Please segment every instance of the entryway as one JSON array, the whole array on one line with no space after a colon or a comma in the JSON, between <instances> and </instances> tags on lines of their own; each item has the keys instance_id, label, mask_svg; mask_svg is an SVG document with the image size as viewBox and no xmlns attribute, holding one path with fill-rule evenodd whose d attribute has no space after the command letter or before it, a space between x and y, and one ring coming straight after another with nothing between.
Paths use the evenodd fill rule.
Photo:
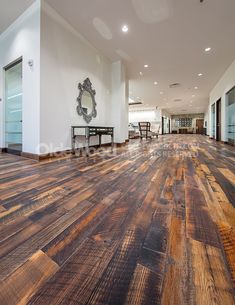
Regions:
<instances>
[{"instance_id":1,"label":"entryway","mask_svg":"<svg viewBox=\"0 0 235 305\"><path fill-rule=\"evenodd\" d=\"M21 59L5 67L5 146L6 152L11 153L20 154L22 150L22 59Z\"/></svg>"},{"instance_id":2,"label":"entryway","mask_svg":"<svg viewBox=\"0 0 235 305\"><path fill-rule=\"evenodd\" d=\"M221 99L219 99L216 103L216 141L221 141Z\"/></svg>"}]
</instances>

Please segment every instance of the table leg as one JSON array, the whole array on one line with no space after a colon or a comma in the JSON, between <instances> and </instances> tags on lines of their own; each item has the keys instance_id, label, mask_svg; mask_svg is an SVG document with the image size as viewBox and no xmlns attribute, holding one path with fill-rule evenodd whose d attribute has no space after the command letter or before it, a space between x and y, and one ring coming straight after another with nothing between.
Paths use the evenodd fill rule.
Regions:
<instances>
[{"instance_id":1,"label":"table leg","mask_svg":"<svg viewBox=\"0 0 235 305\"><path fill-rule=\"evenodd\" d=\"M89 143L90 145L89 141L89 137L90 136L86 137L86 149L85 147L86 151L86 155L89 156Z\"/></svg>"},{"instance_id":2,"label":"table leg","mask_svg":"<svg viewBox=\"0 0 235 305\"><path fill-rule=\"evenodd\" d=\"M101 147L101 139L102 135L100 133L99 135L99 147Z\"/></svg>"},{"instance_id":3,"label":"table leg","mask_svg":"<svg viewBox=\"0 0 235 305\"><path fill-rule=\"evenodd\" d=\"M72 154L75 154L75 136L72 136Z\"/></svg>"}]
</instances>

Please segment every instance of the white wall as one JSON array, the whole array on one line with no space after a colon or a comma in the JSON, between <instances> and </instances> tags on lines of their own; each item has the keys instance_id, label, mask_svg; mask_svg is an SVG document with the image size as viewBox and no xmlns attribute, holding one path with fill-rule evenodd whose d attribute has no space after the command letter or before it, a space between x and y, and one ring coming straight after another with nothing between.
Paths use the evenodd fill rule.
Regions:
<instances>
[{"instance_id":1,"label":"white wall","mask_svg":"<svg viewBox=\"0 0 235 305\"><path fill-rule=\"evenodd\" d=\"M0 37L0 98L3 100L0 103L0 147L5 147L4 138L4 67L13 62L21 57L23 58L23 95L22 99L23 115L23 152L37 153L36 147L37 148L39 141L39 113L40 91L40 1L36 1L33 5L20 16ZM29 68L28 61L33 60L34 64L33 68Z\"/></svg>"},{"instance_id":2,"label":"white wall","mask_svg":"<svg viewBox=\"0 0 235 305\"><path fill-rule=\"evenodd\" d=\"M116 95L112 88L113 66L111 62L93 47L82 37L60 16L48 5L43 4L41 20L41 103L40 110L41 114L40 143L49 145L49 150L54 151L63 150L71 147L70 129L71 125L87 125L83 118L77 114L76 109L77 103L76 99L78 95L78 83L83 82L85 78L89 77L96 91L97 113L97 117L92 120L90 125L97 126L115 126L115 142L126 141L122 134L127 134L127 121L119 129L114 116L123 116L127 115L127 110L125 114L125 102L126 86L124 80L119 80L122 84L122 93L123 100L118 99L115 108L112 101L112 95ZM41 149L41 153L46 153L44 145ZM125 78L123 70L121 77ZM106 141L110 142L109 136ZM97 142L98 138L93 140Z\"/></svg>"},{"instance_id":3,"label":"white wall","mask_svg":"<svg viewBox=\"0 0 235 305\"><path fill-rule=\"evenodd\" d=\"M0 36L0 98L3 98L4 90L4 82L3 67L21 57L23 58L23 152L39 154L67 149L71 148L71 125L88 125L76 112L78 91L78 83L89 77L96 91L97 117L92 120L90 125L97 126L115 126L115 142L124 142L128 137L128 83L124 65L120 62L114 64L89 43L49 6L43 1L38 0L11 25L9 29ZM0 147L4 147L4 103L0 101ZM28 64L28 60L33 60L34 65L31 69ZM110 142L110 137L103 137L104 142ZM118 82L113 83L115 73L118 78ZM93 144L98 143L98 139L93 139Z\"/></svg>"},{"instance_id":4,"label":"white wall","mask_svg":"<svg viewBox=\"0 0 235 305\"><path fill-rule=\"evenodd\" d=\"M150 122L155 122L159 121L157 119L156 111L152 110L142 110L138 111L129 111L129 121L130 123L141 122L147 121Z\"/></svg>"},{"instance_id":5,"label":"white wall","mask_svg":"<svg viewBox=\"0 0 235 305\"><path fill-rule=\"evenodd\" d=\"M151 130L156 131L158 131L161 135L162 123L161 124L162 116L162 110L160 109L156 109L158 110L130 110L129 113L129 123L148 122L152 123L151 124Z\"/></svg>"},{"instance_id":6,"label":"white wall","mask_svg":"<svg viewBox=\"0 0 235 305\"><path fill-rule=\"evenodd\" d=\"M221 140L223 141L227 141L226 130L227 126L226 125L226 94L231 88L235 86L235 60L226 71L213 89L210 94L210 100L208 108L209 125L208 130L210 136L212 136L211 119L211 108L212 104L219 100L221 97L221 118L222 122L221 127Z\"/></svg>"}]
</instances>

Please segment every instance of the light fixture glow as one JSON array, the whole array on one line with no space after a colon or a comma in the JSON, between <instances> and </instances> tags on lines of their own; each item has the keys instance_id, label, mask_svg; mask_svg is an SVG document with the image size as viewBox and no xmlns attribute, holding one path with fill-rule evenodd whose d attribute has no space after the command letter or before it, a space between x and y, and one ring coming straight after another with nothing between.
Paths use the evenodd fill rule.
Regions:
<instances>
[{"instance_id":1,"label":"light fixture glow","mask_svg":"<svg viewBox=\"0 0 235 305\"><path fill-rule=\"evenodd\" d=\"M196 97L194 96L196 95L192 95L192 98Z\"/></svg>"},{"instance_id":2,"label":"light fixture glow","mask_svg":"<svg viewBox=\"0 0 235 305\"><path fill-rule=\"evenodd\" d=\"M143 76L143 73L141 72L138 73L142 76Z\"/></svg>"},{"instance_id":3,"label":"light fixture glow","mask_svg":"<svg viewBox=\"0 0 235 305\"><path fill-rule=\"evenodd\" d=\"M159 83L156 81L155 80L154 85L157 85Z\"/></svg>"},{"instance_id":4,"label":"light fixture glow","mask_svg":"<svg viewBox=\"0 0 235 305\"><path fill-rule=\"evenodd\" d=\"M161 90L160 94L163 95L163 92Z\"/></svg>"},{"instance_id":5,"label":"light fixture glow","mask_svg":"<svg viewBox=\"0 0 235 305\"><path fill-rule=\"evenodd\" d=\"M122 32L127 33L129 29L127 25L123 25L122 28Z\"/></svg>"},{"instance_id":6,"label":"light fixture glow","mask_svg":"<svg viewBox=\"0 0 235 305\"><path fill-rule=\"evenodd\" d=\"M208 52L212 50L210 49L212 48L208 47L206 49L205 47L205 52Z\"/></svg>"},{"instance_id":7,"label":"light fixture glow","mask_svg":"<svg viewBox=\"0 0 235 305\"><path fill-rule=\"evenodd\" d=\"M144 67L147 68L149 67L148 64L145 64Z\"/></svg>"},{"instance_id":8,"label":"light fixture glow","mask_svg":"<svg viewBox=\"0 0 235 305\"><path fill-rule=\"evenodd\" d=\"M201 73L199 73L198 76L200 77L204 74Z\"/></svg>"},{"instance_id":9,"label":"light fixture glow","mask_svg":"<svg viewBox=\"0 0 235 305\"><path fill-rule=\"evenodd\" d=\"M196 86L193 88L196 90L199 88Z\"/></svg>"}]
</instances>

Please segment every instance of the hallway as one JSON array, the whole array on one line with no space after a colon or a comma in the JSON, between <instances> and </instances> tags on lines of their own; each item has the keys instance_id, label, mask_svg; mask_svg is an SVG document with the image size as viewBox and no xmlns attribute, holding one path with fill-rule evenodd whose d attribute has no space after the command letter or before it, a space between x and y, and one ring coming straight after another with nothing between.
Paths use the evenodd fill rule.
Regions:
<instances>
[{"instance_id":1,"label":"hallway","mask_svg":"<svg viewBox=\"0 0 235 305\"><path fill-rule=\"evenodd\" d=\"M157 140L147 141L132 140L128 145L117 148L112 154L93 154L88 158L71 156L39 162L7 154L0 154L0 281L0 305L27 304L49 305L56 304L103 304L107 305L170 304L174 305L213 304L230 305L235 304L235 159L234 147L216 142L205 136L197 135L164 135Z\"/></svg>"}]
</instances>

